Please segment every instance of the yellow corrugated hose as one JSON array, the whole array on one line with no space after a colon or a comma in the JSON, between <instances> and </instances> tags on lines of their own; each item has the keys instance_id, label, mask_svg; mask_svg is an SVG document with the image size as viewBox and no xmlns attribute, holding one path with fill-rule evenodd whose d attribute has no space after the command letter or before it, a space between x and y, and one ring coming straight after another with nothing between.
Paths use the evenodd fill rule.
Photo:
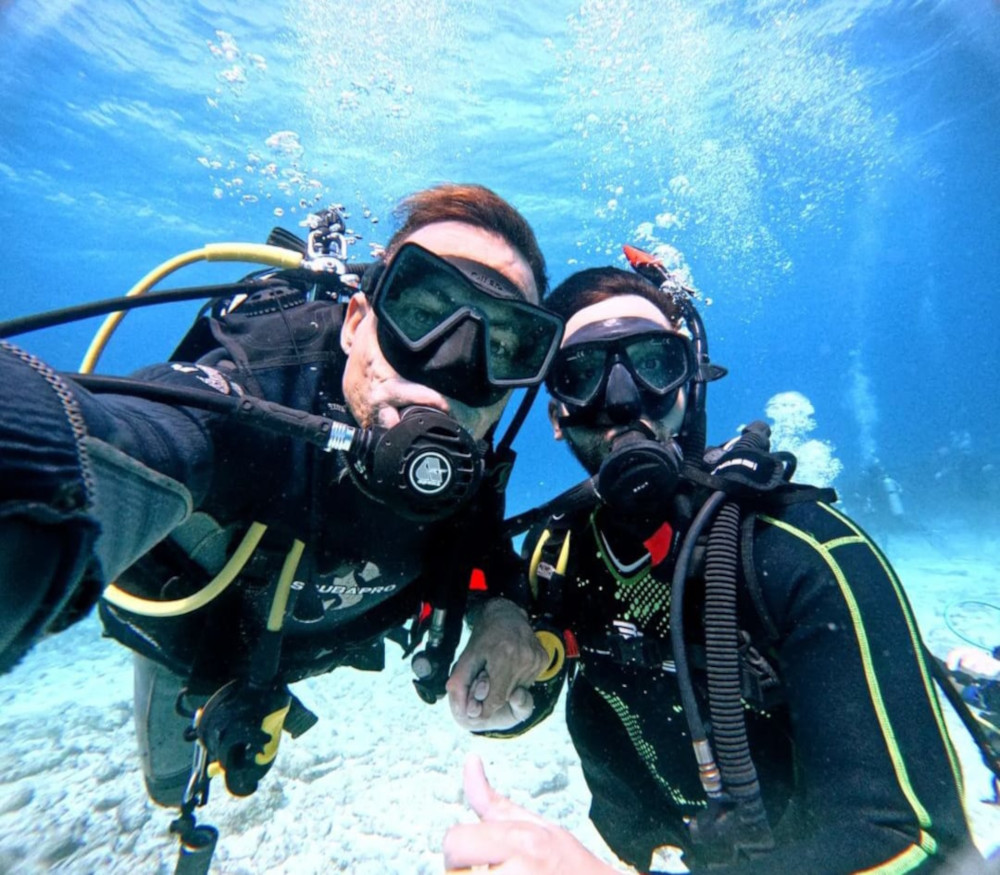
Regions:
<instances>
[{"instance_id":1,"label":"yellow corrugated hose","mask_svg":"<svg viewBox=\"0 0 1000 875\"><path fill-rule=\"evenodd\" d=\"M279 247L265 244L237 243L216 243L183 253L163 263L145 276L127 292L126 297L133 297L147 292L159 281L180 268L199 261L218 262L246 262L264 264L283 269L294 269L300 267L305 257L300 253ZM108 315L95 335L80 366L80 373L91 373L111 336L125 316L125 311L118 311Z\"/></svg>"}]
</instances>

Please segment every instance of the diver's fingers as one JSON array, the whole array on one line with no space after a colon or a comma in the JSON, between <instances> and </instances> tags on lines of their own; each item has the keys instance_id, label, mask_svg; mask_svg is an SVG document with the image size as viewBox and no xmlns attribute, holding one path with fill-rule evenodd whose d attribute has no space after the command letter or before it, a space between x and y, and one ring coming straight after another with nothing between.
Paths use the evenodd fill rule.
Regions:
<instances>
[{"instance_id":1,"label":"diver's fingers","mask_svg":"<svg viewBox=\"0 0 1000 875\"><path fill-rule=\"evenodd\" d=\"M481 818L486 817L494 800L500 798L492 788L485 774L485 769L481 758L474 754L470 754L465 761L463 772L463 783L466 800L470 806Z\"/></svg>"},{"instance_id":2,"label":"diver's fingers","mask_svg":"<svg viewBox=\"0 0 1000 875\"><path fill-rule=\"evenodd\" d=\"M534 708L533 696L526 688L518 687L512 693L509 702L511 711L516 722L519 723L530 717Z\"/></svg>"},{"instance_id":3,"label":"diver's fingers","mask_svg":"<svg viewBox=\"0 0 1000 875\"><path fill-rule=\"evenodd\" d=\"M476 680L483 673L484 660L472 653L467 648L460 656L452 668L451 674L446 683L449 703L453 716L460 725L464 725L464 717L469 716L478 717L482 707L477 703L473 709L478 709L476 714L467 715L468 709L474 701L471 692Z\"/></svg>"},{"instance_id":4,"label":"diver's fingers","mask_svg":"<svg viewBox=\"0 0 1000 875\"><path fill-rule=\"evenodd\" d=\"M466 758L464 770L464 786L466 799L482 820L478 823L455 825L446 832L443 845L445 865L449 873L468 867L485 867L499 875L561 875L571 872L575 875L611 875L616 871L599 860L588 851L567 831L516 805L493 789L486 776L482 761L476 754Z\"/></svg>"},{"instance_id":5,"label":"diver's fingers","mask_svg":"<svg viewBox=\"0 0 1000 875\"><path fill-rule=\"evenodd\" d=\"M513 833L525 825L508 822L504 823L488 823L458 824L451 827L445 835L443 845L444 859L447 873L472 873L488 868L489 872L504 875L518 875L526 871L515 858L521 843Z\"/></svg>"},{"instance_id":6,"label":"diver's fingers","mask_svg":"<svg viewBox=\"0 0 1000 875\"><path fill-rule=\"evenodd\" d=\"M490 847L486 847L487 831L482 823L458 824L449 828L445 835L443 843L443 853L447 875L456 875L480 871L480 867L487 867L495 872L495 867L502 863L505 857L495 838L490 841Z\"/></svg>"},{"instance_id":7,"label":"diver's fingers","mask_svg":"<svg viewBox=\"0 0 1000 875\"><path fill-rule=\"evenodd\" d=\"M953 671L962 667L969 657L971 652L971 648L963 646L952 649L947 655L946 660L946 665L948 669Z\"/></svg>"},{"instance_id":8,"label":"diver's fingers","mask_svg":"<svg viewBox=\"0 0 1000 875\"><path fill-rule=\"evenodd\" d=\"M471 686L471 697L478 701L482 702L487 699L490 691L490 679L487 672L483 669L474 680Z\"/></svg>"},{"instance_id":9,"label":"diver's fingers","mask_svg":"<svg viewBox=\"0 0 1000 875\"><path fill-rule=\"evenodd\" d=\"M489 687L489 677L485 670L481 670L469 686L464 714L469 718L476 719L482 718L484 711L484 700L488 697Z\"/></svg>"},{"instance_id":10,"label":"diver's fingers","mask_svg":"<svg viewBox=\"0 0 1000 875\"><path fill-rule=\"evenodd\" d=\"M494 719L498 721L494 728L508 728L524 720L531 715L534 704L533 696L527 686L513 686L501 693L494 682L491 686L491 693L483 701L483 715L488 719Z\"/></svg>"},{"instance_id":11,"label":"diver's fingers","mask_svg":"<svg viewBox=\"0 0 1000 875\"><path fill-rule=\"evenodd\" d=\"M481 871L480 867L488 868L489 872L503 875L613 875L616 871L596 858L563 829L543 822L505 821L455 825L445 835L443 846L446 867L449 873L455 872L457 867L465 867L462 872Z\"/></svg>"},{"instance_id":12,"label":"diver's fingers","mask_svg":"<svg viewBox=\"0 0 1000 875\"><path fill-rule=\"evenodd\" d=\"M466 759L464 767L463 780L466 801L483 821L525 821L544 826L545 821L540 817L520 807L501 794L496 792L488 781L482 760L478 755L470 754Z\"/></svg>"}]
</instances>

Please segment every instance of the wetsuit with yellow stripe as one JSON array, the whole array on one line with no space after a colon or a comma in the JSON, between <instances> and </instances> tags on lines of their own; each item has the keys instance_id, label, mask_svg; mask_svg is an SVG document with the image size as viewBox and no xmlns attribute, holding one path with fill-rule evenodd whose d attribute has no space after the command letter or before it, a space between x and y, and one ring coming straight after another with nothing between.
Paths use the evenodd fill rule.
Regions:
<instances>
[{"instance_id":1,"label":"wetsuit with yellow stripe","mask_svg":"<svg viewBox=\"0 0 1000 875\"><path fill-rule=\"evenodd\" d=\"M711 870L749 873L930 872L968 852L976 859L962 809L958 761L948 739L928 670L923 661L913 614L897 578L884 556L852 521L827 504L810 501L745 516L741 538L739 624L780 680L758 699L744 697L749 744L777 847L762 857ZM621 858L646 872L655 847L679 845L692 871L704 870L704 856L692 842L684 820L705 807L670 655L668 623L672 566L680 535L667 522L658 534L658 546L610 526L599 510L552 523L526 540L525 555L533 558L533 581L538 584L538 566L562 579L557 598L548 598L548 620L557 628L570 631L581 653L571 676L566 718L593 797L591 818L606 841ZM696 689L705 704L705 675L697 656L703 641L703 580L691 578L684 601Z\"/></svg>"}]
</instances>

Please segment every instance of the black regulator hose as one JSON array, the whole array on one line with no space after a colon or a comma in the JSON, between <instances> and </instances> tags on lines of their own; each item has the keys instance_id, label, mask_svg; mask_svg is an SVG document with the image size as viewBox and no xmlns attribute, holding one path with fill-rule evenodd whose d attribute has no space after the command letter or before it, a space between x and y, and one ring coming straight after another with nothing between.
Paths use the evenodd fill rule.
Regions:
<instances>
[{"instance_id":1,"label":"black regulator hose","mask_svg":"<svg viewBox=\"0 0 1000 875\"><path fill-rule=\"evenodd\" d=\"M596 475L575 485L544 504L506 519L503 524L503 536L512 538L526 531L554 514L566 515L581 510L595 508L599 501L596 489Z\"/></svg>"},{"instance_id":2,"label":"black regulator hose","mask_svg":"<svg viewBox=\"0 0 1000 875\"><path fill-rule=\"evenodd\" d=\"M474 496L484 476L485 442L475 440L459 423L440 411L420 406L405 408L398 423L388 430L375 426L365 428L234 391L229 394L135 379L67 373L66 377L93 392L106 392L136 396L159 402L208 410L231 418L238 424L316 445L326 452L342 452L358 472L357 484L366 494L411 520L430 521L449 517Z\"/></svg>"},{"instance_id":3,"label":"black regulator hose","mask_svg":"<svg viewBox=\"0 0 1000 875\"><path fill-rule=\"evenodd\" d=\"M717 491L711 495L698 512L681 546L672 579L670 605L670 634L677 679L684 713L689 729L702 784L710 800L721 799L722 789L718 771L707 738L707 734L694 691L684 638L685 634L683 608L684 592L694 550L701 533L726 499L725 492Z\"/></svg>"},{"instance_id":4,"label":"black regulator hose","mask_svg":"<svg viewBox=\"0 0 1000 875\"><path fill-rule=\"evenodd\" d=\"M156 292L149 292L143 295L115 297L11 319L0 322L0 338L5 338L110 313L154 306L162 304L233 296L237 294L250 294L268 288L267 283L259 280L248 280L244 282L181 288Z\"/></svg>"},{"instance_id":5,"label":"black regulator hose","mask_svg":"<svg viewBox=\"0 0 1000 875\"><path fill-rule=\"evenodd\" d=\"M691 412L683 432L678 436L677 441L681 448L684 460L690 464L697 464L701 461L706 448L707 432L707 419L705 409L705 402L706 388L703 382L695 382L691 384L689 401Z\"/></svg>"},{"instance_id":6,"label":"black regulator hose","mask_svg":"<svg viewBox=\"0 0 1000 875\"><path fill-rule=\"evenodd\" d=\"M742 514L737 503L730 501L723 504L711 528L706 559L706 587L705 602L706 654L710 712L714 747L724 787L735 803L738 822L737 834L734 841L736 848L748 852L762 852L774 848L774 842L763 804L757 772L751 757L741 692L741 676L737 612L738 546Z\"/></svg>"},{"instance_id":7,"label":"black regulator hose","mask_svg":"<svg viewBox=\"0 0 1000 875\"><path fill-rule=\"evenodd\" d=\"M742 701L737 606L737 582L739 578L739 540L742 514L738 503L728 500L725 492L717 491L711 495L697 516L682 546L673 578L670 615L672 644L682 700L704 784L710 798L721 798L721 789L711 784L716 756L723 786L736 806L736 832L732 837L733 849L751 853L770 850L774 843L763 804L756 770L751 758ZM713 757L695 697L686 654L683 617L683 595L693 550L702 531L711 522L706 558L705 626L709 701L714 749ZM751 426L736 443L732 451L769 450L768 434ZM705 840L711 840L711 825L695 822L694 835L701 826Z\"/></svg>"},{"instance_id":8,"label":"black regulator hose","mask_svg":"<svg viewBox=\"0 0 1000 875\"><path fill-rule=\"evenodd\" d=\"M163 403L192 407L235 417L250 426L272 433L303 440L326 449L335 423L330 419L248 395L226 395L216 392L119 377L66 373L62 375L94 393L111 393L136 396ZM361 430L353 429L360 434Z\"/></svg>"}]
</instances>

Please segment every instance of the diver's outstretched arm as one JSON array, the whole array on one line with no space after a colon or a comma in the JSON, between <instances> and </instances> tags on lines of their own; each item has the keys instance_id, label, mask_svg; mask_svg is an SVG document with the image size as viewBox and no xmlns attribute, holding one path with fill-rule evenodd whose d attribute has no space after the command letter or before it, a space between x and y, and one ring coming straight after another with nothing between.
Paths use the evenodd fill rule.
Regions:
<instances>
[{"instance_id":1,"label":"diver's outstretched arm","mask_svg":"<svg viewBox=\"0 0 1000 875\"><path fill-rule=\"evenodd\" d=\"M8 343L0 343L0 541L0 672L10 669L44 633L61 630L90 612L105 585L183 521L207 487L212 449L207 416L141 399L91 395L32 355ZM160 378L189 379L188 375L163 373Z\"/></svg>"}]
</instances>

